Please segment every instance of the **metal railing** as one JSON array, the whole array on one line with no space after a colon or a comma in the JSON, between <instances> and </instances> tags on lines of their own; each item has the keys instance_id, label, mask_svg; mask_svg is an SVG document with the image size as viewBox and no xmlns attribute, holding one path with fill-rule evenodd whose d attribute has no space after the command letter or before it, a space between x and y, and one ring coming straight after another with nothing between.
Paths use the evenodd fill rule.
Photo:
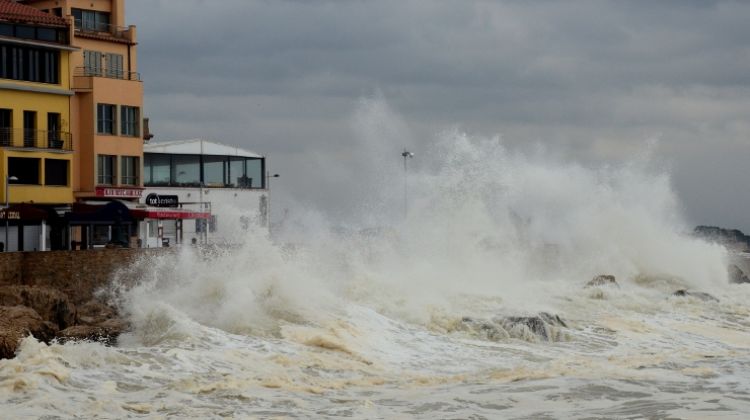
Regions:
<instances>
[{"instance_id":1,"label":"metal railing","mask_svg":"<svg viewBox=\"0 0 750 420\"><path fill-rule=\"evenodd\" d=\"M0 147L33 148L72 151L72 138L71 133L59 131L50 131L23 129L7 128L0 128Z\"/></svg>"},{"instance_id":2,"label":"metal railing","mask_svg":"<svg viewBox=\"0 0 750 420\"><path fill-rule=\"evenodd\" d=\"M77 77L101 77L124 80L137 81L141 81L140 74L139 72L131 72L118 69L114 69L102 67L75 67L73 75Z\"/></svg>"},{"instance_id":3,"label":"metal railing","mask_svg":"<svg viewBox=\"0 0 750 420\"><path fill-rule=\"evenodd\" d=\"M125 40L129 40L129 36L128 32L130 28L97 22L87 21L83 21L79 19L75 19L74 27L77 34L106 35Z\"/></svg>"}]
</instances>

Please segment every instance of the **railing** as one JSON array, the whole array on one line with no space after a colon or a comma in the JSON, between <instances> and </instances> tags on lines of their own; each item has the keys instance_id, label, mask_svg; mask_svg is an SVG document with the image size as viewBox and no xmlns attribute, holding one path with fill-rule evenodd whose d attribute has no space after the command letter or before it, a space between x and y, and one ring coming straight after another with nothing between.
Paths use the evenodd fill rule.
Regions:
<instances>
[{"instance_id":1,"label":"railing","mask_svg":"<svg viewBox=\"0 0 750 420\"><path fill-rule=\"evenodd\" d=\"M75 30L77 34L106 35L125 40L129 40L129 36L128 32L130 28L128 27L124 27L103 23L88 21L83 21L79 19L75 19Z\"/></svg>"},{"instance_id":2,"label":"railing","mask_svg":"<svg viewBox=\"0 0 750 420\"><path fill-rule=\"evenodd\" d=\"M0 128L0 147L33 148L72 151L72 137L70 133L59 131L48 131L24 129L4 128Z\"/></svg>"},{"instance_id":3,"label":"railing","mask_svg":"<svg viewBox=\"0 0 750 420\"><path fill-rule=\"evenodd\" d=\"M102 67L76 67L74 70L74 76L79 77L101 77L124 80L137 81L141 81L140 73Z\"/></svg>"}]
</instances>

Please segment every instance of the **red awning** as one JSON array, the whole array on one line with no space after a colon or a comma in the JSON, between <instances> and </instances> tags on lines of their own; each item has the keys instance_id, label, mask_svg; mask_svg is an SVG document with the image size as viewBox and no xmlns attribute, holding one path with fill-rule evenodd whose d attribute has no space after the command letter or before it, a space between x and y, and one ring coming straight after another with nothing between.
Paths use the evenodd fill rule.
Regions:
<instances>
[{"instance_id":1,"label":"red awning","mask_svg":"<svg viewBox=\"0 0 750 420\"><path fill-rule=\"evenodd\" d=\"M207 212L199 212L182 209L144 208L135 208L130 210L132 216L139 219L147 219L145 218L154 219L207 219L211 217L211 214Z\"/></svg>"}]
</instances>

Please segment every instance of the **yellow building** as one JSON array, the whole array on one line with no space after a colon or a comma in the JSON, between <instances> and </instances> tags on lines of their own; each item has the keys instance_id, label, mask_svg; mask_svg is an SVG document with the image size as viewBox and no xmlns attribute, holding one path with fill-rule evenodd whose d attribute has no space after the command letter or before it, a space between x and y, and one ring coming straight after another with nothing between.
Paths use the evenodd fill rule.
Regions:
<instances>
[{"instance_id":1,"label":"yellow building","mask_svg":"<svg viewBox=\"0 0 750 420\"><path fill-rule=\"evenodd\" d=\"M48 205L70 205L73 201L73 145L71 132L71 100L74 94L70 85L70 56L76 49L70 45L70 28L65 20L8 0L0 0L0 162L3 179L0 185L3 201L7 200L11 203L30 203ZM5 191L6 179L10 185L9 191Z\"/></svg>"}]
</instances>

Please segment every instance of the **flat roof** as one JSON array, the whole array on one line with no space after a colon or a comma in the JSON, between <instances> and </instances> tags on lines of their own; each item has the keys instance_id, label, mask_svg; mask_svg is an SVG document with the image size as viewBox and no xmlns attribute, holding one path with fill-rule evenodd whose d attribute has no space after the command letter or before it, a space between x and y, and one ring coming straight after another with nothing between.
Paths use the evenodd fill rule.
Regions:
<instances>
[{"instance_id":1,"label":"flat roof","mask_svg":"<svg viewBox=\"0 0 750 420\"><path fill-rule=\"evenodd\" d=\"M189 139L187 140L180 140L152 143L144 145L144 153L180 154L203 155L229 156L233 156L253 158L262 158L263 156L254 152L241 148L203 139Z\"/></svg>"}]
</instances>

